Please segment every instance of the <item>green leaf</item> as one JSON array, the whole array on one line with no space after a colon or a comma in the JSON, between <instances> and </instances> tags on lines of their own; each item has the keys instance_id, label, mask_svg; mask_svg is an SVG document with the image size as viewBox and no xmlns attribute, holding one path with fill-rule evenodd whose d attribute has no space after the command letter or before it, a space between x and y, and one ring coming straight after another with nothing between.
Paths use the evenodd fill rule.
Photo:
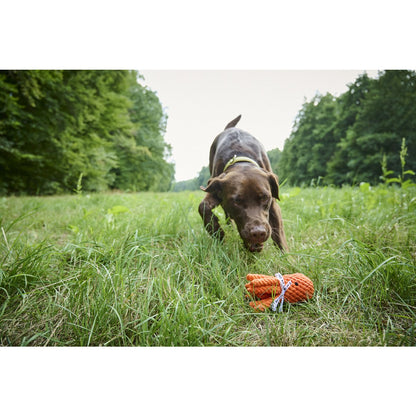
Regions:
<instances>
[{"instance_id":1,"label":"green leaf","mask_svg":"<svg viewBox=\"0 0 416 416\"><path fill-rule=\"evenodd\" d=\"M370 184L366 182L362 182L360 185L360 191L363 192L368 192L370 188Z\"/></svg>"},{"instance_id":2,"label":"green leaf","mask_svg":"<svg viewBox=\"0 0 416 416\"><path fill-rule=\"evenodd\" d=\"M388 178L387 180L386 178L386 183L401 183L401 180L398 178Z\"/></svg>"},{"instance_id":3,"label":"green leaf","mask_svg":"<svg viewBox=\"0 0 416 416\"><path fill-rule=\"evenodd\" d=\"M127 207L120 205L116 205L109 209L108 209L107 213L109 214L116 215L121 214L119 213L129 212L129 210Z\"/></svg>"},{"instance_id":4,"label":"green leaf","mask_svg":"<svg viewBox=\"0 0 416 416\"><path fill-rule=\"evenodd\" d=\"M68 229L75 234L78 234L79 232L80 231L78 226L74 225L70 225L72 224L68 225Z\"/></svg>"}]
</instances>

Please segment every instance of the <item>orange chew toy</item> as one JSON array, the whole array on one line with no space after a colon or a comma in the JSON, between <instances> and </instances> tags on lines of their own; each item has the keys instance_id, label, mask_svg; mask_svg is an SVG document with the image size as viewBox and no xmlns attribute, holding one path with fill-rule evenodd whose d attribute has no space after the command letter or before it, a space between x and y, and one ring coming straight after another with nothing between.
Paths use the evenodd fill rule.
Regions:
<instances>
[{"instance_id":1,"label":"orange chew toy","mask_svg":"<svg viewBox=\"0 0 416 416\"><path fill-rule=\"evenodd\" d=\"M245 285L248 292L254 297L260 299L250 302L250 306L257 310L263 311L270 307L274 312L280 302L280 312L282 309L283 301L294 303L310 299L313 296L314 290L313 282L306 276L300 273L284 275L278 274L272 276L257 274L248 274L246 278L250 281Z\"/></svg>"}]
</instances>

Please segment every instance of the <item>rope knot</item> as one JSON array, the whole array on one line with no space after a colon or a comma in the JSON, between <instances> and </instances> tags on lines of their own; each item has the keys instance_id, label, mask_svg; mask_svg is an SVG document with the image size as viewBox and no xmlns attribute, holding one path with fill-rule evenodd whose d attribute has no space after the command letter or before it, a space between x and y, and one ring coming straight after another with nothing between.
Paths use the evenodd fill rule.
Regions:
<instances>
[{"instance_id":1,"label":"rope knot","mask_svg":"<svg viewBox=\"0 0 416 416\"><path fill-rule=\"evenodd\" d=\"M293 281L289 281L287 282L289 283L285 284L283 276L279 273L275 274L275 276L279 281L281 289L281 293L280 294L273 302L270 307L270 308L274 313L276 310L280 302L279 312L282 312L283 308L284 297L285 293L291 285Z\"/></svg>"}]
</instances>

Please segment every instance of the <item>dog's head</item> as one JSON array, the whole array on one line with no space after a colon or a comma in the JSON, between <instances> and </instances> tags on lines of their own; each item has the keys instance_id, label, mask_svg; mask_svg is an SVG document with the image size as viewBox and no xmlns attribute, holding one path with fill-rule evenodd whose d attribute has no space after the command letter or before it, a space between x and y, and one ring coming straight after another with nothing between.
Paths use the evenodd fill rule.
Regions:
<instances>
[{"instance_id":1,"label":"dog's head","mask_svg":"<svg viewBox=\"0 0 416 416\"><path fill-rule=\"evenodd\" d=\"M279 190L278 179L276 175L254 166L246 164L239 164L237 168L230 169L218 176L209 180L206 188L200 188L214 195L216 199L220 201L221 205L227 214L235 221L240 235L246 246L250 251L257 252L261 251L265 242L271 235L271 228L269 224L269 213L273 198L279 199Z\"/></svg>"}]
</instances>

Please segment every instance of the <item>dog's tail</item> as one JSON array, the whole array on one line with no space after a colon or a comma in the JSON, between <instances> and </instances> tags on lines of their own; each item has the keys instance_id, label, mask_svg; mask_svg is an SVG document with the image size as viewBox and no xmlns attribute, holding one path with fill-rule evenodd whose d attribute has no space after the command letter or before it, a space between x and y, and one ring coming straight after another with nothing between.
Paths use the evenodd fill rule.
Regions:
<instances>
[{"instance_id":1,"label":"dog's tail","mask_svg":"<svg viewBox=\"0 0 416 416\"><path fill-rule=\"evenodd\" d=\"M235 127L240 120L241 119L241 115L240 115L233 120L229 122L226 126L224 130L228 129L229 128Z\"/></svg>"}]
</instances>

